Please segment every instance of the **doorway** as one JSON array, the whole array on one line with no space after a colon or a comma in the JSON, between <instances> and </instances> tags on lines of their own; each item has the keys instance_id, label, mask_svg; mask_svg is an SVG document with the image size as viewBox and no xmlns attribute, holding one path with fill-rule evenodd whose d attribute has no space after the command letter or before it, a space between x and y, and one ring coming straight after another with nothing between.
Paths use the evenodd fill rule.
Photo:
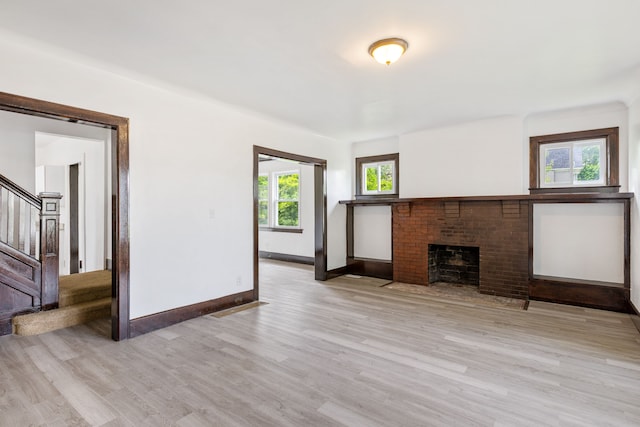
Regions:
<instances>
[{"instance_id":1,"label":"doorway","mask_svg":"<svg viewBox=\"0 0 640 427\"><path fill-rule=\"evenodd\" d=\"M129 186L129 156L128 119L111 115L6 93L0 92L0 109L17 113L60 120L111 129L114 136L111 141L111 167L112 191L111 195L112 223L111 229L112 271L111 335L113 340L119 341L129 338Z\"/></svg>"},{"instance_id":2,"label":"doorway","mask_svg":"<svg viewBox=\"0 0 640 427\"><path fill-rule=\"evenodd\" d=\"M326 160L303 156L258 146L254 146L253 153L253 185L254 207L253 221L254 235L254 269L253 273L254 279L253 296L254 300L259 300L259 244L260 194L259 184L260 166L260 158L270 157L312 166L313 170L313 213L314 223L313 227L314 257L314 275L316 280L327 280L327 251L326 247L327 239L326 172Z\"/></svg>"}]
</instances>

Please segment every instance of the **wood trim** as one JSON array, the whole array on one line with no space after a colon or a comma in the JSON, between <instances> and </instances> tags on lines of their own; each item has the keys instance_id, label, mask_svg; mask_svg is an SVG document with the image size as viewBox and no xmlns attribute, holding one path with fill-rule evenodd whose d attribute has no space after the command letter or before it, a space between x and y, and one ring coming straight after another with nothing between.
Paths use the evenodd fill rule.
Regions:
<instances>
[{"instance_id":1,"label":"wood trim","mask_svg":"<svg viewBox=\"0 0 640 427\"><path fill-rule=\"evenodd\" d=\"M354 231L355 223L354 225L355 217L355 212L354 205L350 204L346 206L347 213L346 224L346 243L347 249L346 253L347 259L354 257Z\"/></svg>"},{"instance_id":2,"label":"wood trim","mask_svg":"<svg viewBox=\"0 0 640 427\"><path fill-rule=\"evenodd\" d=\"M116 137L112 141L112 152L114 156L112 175L114 181L112 198L113 202L112 228L114 269L113 268L112 335L113 340L122 340L129 337L129 118L122 117L11 94L0 92L0 110L11 111L36 116L108 128L116 131Z\"/></svg>"},{"instance_id":3,"label":"wood trim","mask_svg":"<svg viewBox=\"0 0 640 427\"><path fill-rule=\"evenodd\" d=\"M359 157L355 159L355 193L356 199L371 199L371 200L383 198L395 198L399 197L400 180L399 179L399 153L390 153L392 154L377 155L373 156ZM381 162L383 161L394 161L395 177L394 175L395 183L395 193L378 195L364 194L362 192L362 165L368 163Z\"/></svg>"},{"instance_id":4,"label":"wood trim","mask_svg":"<svg viewBox=\"0 0 640 427\"><path fill-rule=\"evenodd\" d=\"M132 338L191 319L215 312L238 306L255 301L253 297L253 290L249 290L219 298L206 301L153 314L131 320L130 325L130 337Z\"/></svg>"},{"instance_id":5,"label":"wood trim","mask_svg":"<svg viewBox=\"0 0 640 427\"><path fill-rule=\"evenodd\" d=\"M254 301L259 299L259 235L258 212L258 183L260 155L280 158L314 166L314 255L315 276L316 280L327 280L327 215L326 172L327 164L326 160L294 154L255 145L253 145L253 247L253 278Z\"/></svg>"},{"instance_id":6,"label":"wood trim","mask_svg":"<svg viewBox=\"0 0 640 427\"><path fill-rule=\"evenodd\" d=\"M326 164L326 160L312 157L295 154L274 149L254 145L254 152L264 155L278 158L290 160L306 164Z\"/></svg>"},{"instance_id":7,"label":"wood trim","mask_svg":"<svg viewBox=\"0 0 640 427\"><path fill-rule=\"evenodd\" d=\"M619 127L606 128L537 136L530 137L529 164L529 187L538 191L546 191L559 190L556 188L540 188L539 165L540 146L546 144L553 143L579 141L588 139L605 138L606 142L606 176L604 188L614 188L620 186L619 177ZM569 190L580 191L580 189L575 187L569 187Z\"/></svg>"},{"instance_id":8,"label":"wood trim","mask_svg":"<svg viewBox=\"0 0 640 427\"><path fill-rule=\"evenodd\" d=\"M632 314L631 319L635 326L639 333L640 331L640 312L636 306L634 305L632 301L629 301L630 306L635 314L636 315Z\"/></svg>"},{"instance_id":9,"label":"wood trim","mask_svg":"<svg viewBox=\"0 0 640 427\"><path fill-rule=\"evenodd\" d=\"M375 199L377 200L343 200L339 201L340 204L356 206L375 205L390 205L406 203L437 202L475 202L498 201L527 201L557 203L591 203L597 201L609 202L629 200L634 197L634 193L627 192L623 193L570 193L548 194L510 195L482 196L431 197L421 198Z\"/></svg>"},{"instance_id":10,"label":"wood trim","mask_svg":"<svg viewBox=\"0 0 640 427\"><path fill-rule=\"evenodd\" d=\"M276 260L280 261L296 263L310 265L314 265L315 259L314 257L308 257L304 256L287 254L279 253L264 251L259 251L259 258Z\"/></svg>"},{"instance_id":11,"label":"wood trim","mask_svg":"<svg viewBox=\"0 0 640 427\"><path fill-rule=\"evenodd\" d=\"M393 280L393 262L391 261L357 258L347 258L346 274L352 274L378 278L382 279Z\"/></svg>"},{"instance_id":12,"label":"wood trim","mask_svg":"<svg viewBox=\"0 0 640 427\"><path fill-rule=\"evenodd\" d=\"M348 274L348 269L347 265L342 267L337 268L327 271L327 280L347 274Z\"/></svg>"},{"instance_id":13,"label":"wood trim","mask_svg":"<svg viewBox=\"0 0 640 427\"><path fill-rule=\"evenodd\" d=\"M39 210L41 210L42 206L41 200L33 195L28 191L18 185L9 179L0 174L0 186L1 186L14 193Z\"/></svg>"},{"instance_id":14,"label":"wood trim","mask_svg":"<svg viewBox=\"0 0 640 427\"><path fill-rule=\"evenodd\" d=\"M582 193L599 193L597 192L615 193L619 192L620 186L619 185L615 186L610 186L588 187L567 187L545 188L529 188L530 194L540 194L563 193L576 193L576 189L577 190Z\"/></svg>"},{"instance_id":15,"label":"wood trim","mask_svg":"<svg viewBox=\"0 0 640 427\"><path fill-rule=\"evenodd\" d=\"M40 214L40 252L41 274L41 304L43 310L58 308L59 290L59 247L60 201L62 197L59 193L41 193L40 195L43 204L43 208Z\"/></svg>"},{"instance_id":16,"label":"wood trim","mask_svg":"<svg viewBox=\"0 0 640 427\"><path fill-rule=\"evenodd\" d=\"M314 275L315 280L319 280L323 281L327 279L327 187L326 183L327 169L326 161L314 165L314 259L315 268Z\"/></svg>"},{"instance_id":17,"label":"wood trim","mask_svg":"<svg viewBox=\"0 0 640 427\"><path fill-rule=\"evenodd\" d=\"M632 311L629 301L629 289L618 286L597 286L589 284L571 283L565 281L561 281L541 279L529 279L529 298L532 299L594 308L629 313Z\"/></svg>"},{"instance_id":18,"label":"wood trim","mask_svg":"<svg viewBox=\"0 0 640 427\"><path fill-rule=\"evenodd\" d=\"M269 227L259 226L259 231L270 232L279 232L286 233L301 234L303 233L303 229L299 228L287 228Z\"/></svg>"}]
</instances>

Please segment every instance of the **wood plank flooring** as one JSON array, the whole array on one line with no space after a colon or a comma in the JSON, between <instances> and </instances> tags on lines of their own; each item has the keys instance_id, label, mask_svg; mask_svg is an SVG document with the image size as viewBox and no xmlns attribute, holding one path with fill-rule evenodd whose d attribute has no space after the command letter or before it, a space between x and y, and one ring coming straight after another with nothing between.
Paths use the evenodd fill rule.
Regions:
<instances>
[{"instance_id":1,"label":"wood plank flooring","mask_svg":"<svg viewBox=\"0 0 640 427\"><path fill-rule=\"evenodd\" d=\"M370 286L353 286L315 282L311 267L267 261L261 263L261 298L266 304L218 318L208 315L120 343L108 340L108 322L100 321L32 337L0 336L0 425L95 426L513 426L640 426L640 336L629 315L532 301L527 311L468 306Z\"/></svg>"}]
</instances>

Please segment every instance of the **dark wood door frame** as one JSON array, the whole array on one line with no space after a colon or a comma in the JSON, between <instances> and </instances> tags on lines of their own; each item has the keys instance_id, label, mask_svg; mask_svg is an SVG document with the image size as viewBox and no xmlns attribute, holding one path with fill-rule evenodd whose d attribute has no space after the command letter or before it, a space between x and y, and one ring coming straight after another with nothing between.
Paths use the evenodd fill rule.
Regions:
<instances>
[{"instance_id":1,"label":"dark wood door frame","mask_svg":"<svg viewBox=\"0 0 640 427\"><path fill-rule=\"evenodd\" d=\"M254 247L254 282L254 299L259 300L259 259L258 238L259 234L258 219L258 187L259 165L259 156L264 155L293 161L314 166L314 256L315 280L327 280L327 216L326 173L327 164L326 160L299 155L253 145L253 202L254 206L253 213Z\"/></svg>"},{"instance_id":2,"label":"dark wood door frame","mask_svg":"<svg viewBox=\"0 0 640 427\"><path fill-rule=\"evenodd\" d=\"M112 251L113 266L111 318L112 322L112 338L117 341L126 339L130 337L129 304L129 130L129 119L121 117L54 103L0 92L0 110L10 111L30 115L101 127L115 130L116 138L112 142Z\"/></svg>"},{"instance_id":3,"label":"dark wood door frame","mask_svg":"<svg viewBox=\"0 0 640 427\"><path fill-rule=\"evenodd\" d=\"M69 199L68 203L69 209L69 236L70 240L69 249L69 274L79 273L80 268L79 251L79 164L77 163L69 166Z\"/></svg>"}]
</instances>

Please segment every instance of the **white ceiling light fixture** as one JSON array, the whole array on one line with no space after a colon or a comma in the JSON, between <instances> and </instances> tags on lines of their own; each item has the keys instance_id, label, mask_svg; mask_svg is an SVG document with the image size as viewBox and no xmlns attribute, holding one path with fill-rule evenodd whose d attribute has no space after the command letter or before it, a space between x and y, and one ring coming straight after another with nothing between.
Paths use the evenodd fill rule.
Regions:
<instances>
[{"instance_id":1,"label":"white ceiling light fixture","mask_svg":"<svg viewBox=\"0 0 640 427\"><path fill-rule=\"evenodd\" d=\"M405 40L398 38L389 38L385 39L379 40L370 45L368 52L378 63L389 65L398 60L408 48L408 44Z\"/></svg>"}]
</instances>

